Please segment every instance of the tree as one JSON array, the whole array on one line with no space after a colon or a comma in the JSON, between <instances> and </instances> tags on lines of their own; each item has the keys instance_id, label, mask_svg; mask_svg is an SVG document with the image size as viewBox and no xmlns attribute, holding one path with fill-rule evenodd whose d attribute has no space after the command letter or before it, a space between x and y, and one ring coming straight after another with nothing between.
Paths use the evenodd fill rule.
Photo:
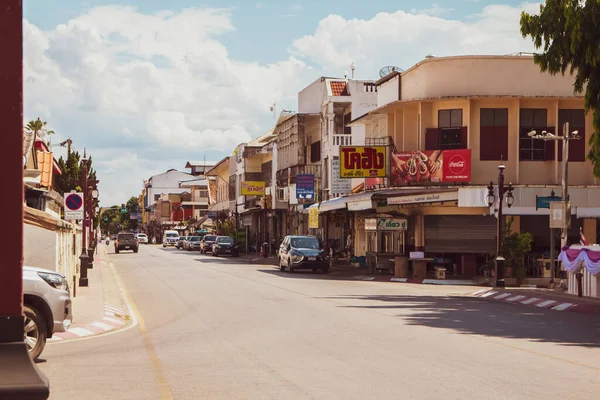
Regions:
<instances>
[{"instance_id":1,"label":"tree","mask_svg":"<svg viewBox=\"0 0 600 400\"><path fill-rule=\"evenodd\" d=\"M543 48L543 53L534 55L534 62L540 66L542 72L548 72L554 75L560 73L564 75L567 70L575 76L574 88L577 93L581 93L585 90L585 108L586 112L592 111L593 121L593 132L589 139L590 149L588 157L594 165L593 174L600 179L600 54L597 50L600 42L600 0L546 0L545 5L540 5L540 15L531 15L525 12L521 14L520 24L523 37L531 36L536 48Z\"/></svg>"},{"instance_id":2,"label":"tree","mask_svg":"<svg viewBox=\"0 0 600 400\"><path fill-rule=\"evenodd\" d=\"M55 190L62 195L73 190L82 191L81 184L81 158L79 152L73 151L68 153L66 161L62 156L58 159L58 164L63 174L55 176L54 185ZM93 182L96 180L96 172L92 166L92 157L90 156L87 161L88 175L88 181Z\"/></svg>"},{"instance_id":3,"label":"tree","mask_svg":"<svg viewBox=\"0 0 600 400\"><path fill-rule=\"evenodd\" d=\"M42 121L39 117L35 120L30 120L25 127L28 132L33 134L33 140L34 144L37 140L37 139L40 134L49 135L55 134L55 131L46 129L47 121Z\"/></svg>"}]
</instances>

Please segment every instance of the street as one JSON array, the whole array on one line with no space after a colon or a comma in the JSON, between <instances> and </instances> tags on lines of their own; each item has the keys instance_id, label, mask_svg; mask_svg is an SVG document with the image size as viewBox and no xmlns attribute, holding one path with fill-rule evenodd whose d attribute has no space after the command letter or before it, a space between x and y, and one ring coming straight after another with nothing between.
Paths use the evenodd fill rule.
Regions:
<instances>
[{"instance_id":1,"label":"street","mask_svg":"<svg viewBox=\"0 0 600 400\"><path fill-rule=\"evenodd\" d=\"M110 251L110 259L125 286L139 324L120 332L78 341L49 344L39 366L51 381L51 399L408 399L597 399L600 392L600 323L596 318L458 296L469 292L469 288L340 280L321 274L279 272L274 266L246 265L238 259L220 258L156 246L141 246L139 253Z\"/></svg>"}]
</instances>

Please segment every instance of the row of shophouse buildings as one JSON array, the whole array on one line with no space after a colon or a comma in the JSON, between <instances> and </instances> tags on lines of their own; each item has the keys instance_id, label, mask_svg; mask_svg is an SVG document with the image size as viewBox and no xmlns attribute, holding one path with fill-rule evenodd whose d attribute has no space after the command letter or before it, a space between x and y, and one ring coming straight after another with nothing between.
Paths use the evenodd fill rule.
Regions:
<instances>
[{"instance_id":1,"label":"row of shophouse buildings","mask_svg":"<svg viewBox=\"0 0 600 400\"><path fill-rule=\"evenodd\" d=\"M573 92L573 77L541 73L530 55L429 57L406 70L395 70L376 81L321 77L298 93L297 112L281 112L273 127L248 143L238 144L229 156L211 163L188 163L190 174L171 170L146 182L142 196L147 214L143 222L158 225L157 214L166 224L177 225L177 220L193 216L196 226L217 229L219 221L232 220L251 252L266 242L277 247L286 234L313 234L326 244L351 247L354 255L373 258L377 264L387 263L393 256L417 251L445 265L453 275L468 278L483 275L482 267L496 251L497 225L497 206L489 206L487 198L489 181L498 182L498 164L503 163L505 179L514 186L512 207L503 210L513 230L533 233L533 252L526 258L527 278L534 284L550 279L548 271L540 267L548 256L550 243L549 208L538 208L538 197L560 195L562 176L562 142L535 140L529 133L545 131L561 136L566 121L582 138L570 142L568 176L572 218L567 242L578 244L581 230L591 244L596 242L600 212L600 187L587 157L593 117L584 111L584 97ZM587 294L600 295L600 284L595 276L584 277ZM178 183L179 194L157 190L165 176Z\"/></svg>"}]
</instances>

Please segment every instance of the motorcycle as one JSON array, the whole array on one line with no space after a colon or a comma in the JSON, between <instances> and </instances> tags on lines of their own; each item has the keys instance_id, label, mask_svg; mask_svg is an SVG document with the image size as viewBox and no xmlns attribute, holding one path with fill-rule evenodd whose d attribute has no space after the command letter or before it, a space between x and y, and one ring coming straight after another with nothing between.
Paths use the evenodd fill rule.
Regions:
<instances>
[{"instance_id":1,"label":"motorcycle","mask_svg":"<svg viewBox=\"0 0 600 400\"><path fill-rule=\"evenodd\" d=\"M106 245L108 246L110 244L110 240L108 237L106 240Z\"/></svg>"}]
</instances>

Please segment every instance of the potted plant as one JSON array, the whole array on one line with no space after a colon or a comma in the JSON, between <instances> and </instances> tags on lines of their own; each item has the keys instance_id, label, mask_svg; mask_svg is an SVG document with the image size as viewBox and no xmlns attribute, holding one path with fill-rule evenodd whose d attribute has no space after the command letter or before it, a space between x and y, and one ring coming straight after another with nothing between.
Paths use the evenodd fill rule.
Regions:
<instances>
[{"instance_id":1,"label":"potted plant","mask_svg":"<svg viewBox=\"0 0 600 400\"><path fill-rule=\"evenodd\" d=\"M510 217L505 225L503 234L502 249L502 254L505 259L505 277L513 277L517 278L517 285L520 285L526 277L526 272L524 264L525 257L531 250L533 239L532 233L526 232L512 232L513 217Z\"/></svg>"}]
</instances>

